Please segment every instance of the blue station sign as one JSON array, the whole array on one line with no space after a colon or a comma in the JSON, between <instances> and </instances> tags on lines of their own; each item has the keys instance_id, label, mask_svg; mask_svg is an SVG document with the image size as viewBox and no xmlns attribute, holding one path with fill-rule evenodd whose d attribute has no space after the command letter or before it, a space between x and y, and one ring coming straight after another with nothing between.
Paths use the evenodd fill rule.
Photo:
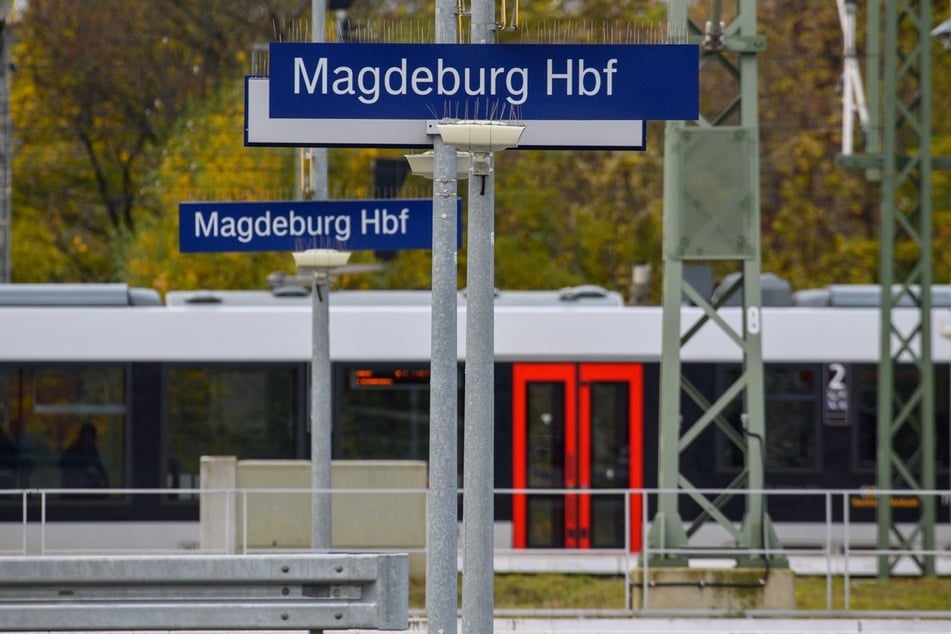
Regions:
<instances>
[{"instance_id":1,"label":"blue station sign","mask_svg":"<svg viewBox=\"0 0 951 634\"><path fill-rule=\"evenodd\" d=\"M699 115L698 46L690 44L626 45L474 45L437 44L270 43L269 116L275 119L367 119L374 120L487 119L532 121L695 120Z\"/></svg>"},{"instance_id":2,"label":"blue station sign","mask_svg":"<svg viewBox=\"0 0 951 634\"><path fill-rule=\"evenodd\" d=\"M179 240L181 253L218 252L279 251L293 252L316 248L331 248L345 250L387 250L431 249L432 243L432 199L382 199L378 200L357 200L246 202L184 202L179 204ZM457 199L457 235L461 236L461 199Z\"/></svg>"}]
</instances>

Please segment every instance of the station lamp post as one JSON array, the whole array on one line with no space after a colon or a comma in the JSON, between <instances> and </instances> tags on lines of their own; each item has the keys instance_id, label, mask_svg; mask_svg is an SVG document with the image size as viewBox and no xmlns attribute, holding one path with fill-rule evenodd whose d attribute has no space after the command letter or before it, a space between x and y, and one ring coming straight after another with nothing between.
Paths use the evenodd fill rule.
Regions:
<instances>
[{"instance_id":1,"label":"station lamp post","mask_svg":"<svg viewBox=\"0 0 951 634\"><path fill-rule=\"evenodd\" d=\"M458 447L457 308L457 181L468 177L470 158L467 152L457 151L434 139L434 151L405 156L413 173L433 180L432 300L429 449L429 493L427 497L427 547L426 602L428 622L432 630L455 634L457 617L458 540L456 535L458 511Z\"/></svg>"},{"instance_id":2,"label":"station lamp post","mask_svg":"<svg viewBox=\"0 0 951 634\"><path fill-rule=\"evenodd\" d=\"M472 153L469 183L468 210L465 400L463 486L463 559L462 630L468 632L492 632L494 600L493 594L494 518L493 492L494 434L494 178L493 152L517 146L525 127L493 121L447 120L436 124L442 143Z\"/></svg>"},{"instance_id":3,"label":"station lamp post","mask_svg":"<svg viewBox=\"0 0 951 634\"><path fill-rule=\"evenodd\" d=\"M329 341L329 306L330 276L333 271L347 264L351 252L328 249L312 249L293 253L298 275L312 277L312 352L310 429L311 439L311 487L313 491L311 510L311 547L313 551L328 551L332 548L331 497L331 422L332 412L331 371Z\"/></svg>"}]
</instances>

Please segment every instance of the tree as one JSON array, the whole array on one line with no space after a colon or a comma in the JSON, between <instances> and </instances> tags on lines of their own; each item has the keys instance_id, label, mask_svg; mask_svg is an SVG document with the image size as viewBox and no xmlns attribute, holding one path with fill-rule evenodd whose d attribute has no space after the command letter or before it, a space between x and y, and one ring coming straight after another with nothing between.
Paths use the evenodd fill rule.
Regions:
<instances>
[{"instance_id":1,"label":"tree","mask_svg":"<svg viewBox=\"0 0 951 634\"><path fill-rule=\"evenodd\" d=\"M839 86L842 68L842 36L834 3L812 0L791 13L787 2L759 2L759 20L768 45L760 63L761 191L762 200L763 270L771 270L789 278L794 287L820 286L832 283L873 282L877 274L878 195L875 187L868 187L863 173L836 166L835 159L840 150L842 123Z\"/></svg>"},{"instance_id":2,"label":"tree","mask_svg":"<svg viewBox=\"0 0 951 634\"><path fill-rule=\"evenodd\" d=\"M130 3L119 0L31 0L18 30L13 108L18 140L14 170L14 278L23 281L132 279L161 288L261 284L268 267L292 268L289 258L276 256L178 256L174 205L184 197L243 200L295 195L289 180L296 169L290 150L244 148L240 143L244 98L240 86L253 44L274 39L309 39L309 0L158 0ZM809 0L791 9L788 3L766 0L757 4L760 31L768 41L759 58L760 163L763 269L789 277L796 289L838 282L873 282L877 276L878 191L862 174L835 165L841 125L838 85L842 64L842 40L834 4L825 0ZM650 123L646 152L508 151L496 155L496 280L500 288L548 288L589 282L625 292L633 264L648 263L659 272L663 181L663 122ZM658 0L560 0L521 7L518 29L499 31L501 43L654 42L666 33L666 4ZM351 35L378 41L421 41L430 35L433 1L393 2L354 3ZM373 160L399 150L330 150L331 197L369 197ZM341 287L429 287L430 258L428 252L402 252L379 273L341 278ZM947 174L935 176L937 280L947 279L951 261ZM950 56L935 54L935 105L951 101ZM733 97L724 73L703 69L701 97L706 100ZM935 154L946 154L951 111L935 107ZM413 178L402 194L428 197L430 184ZM709 3L692 3L691 18L701 26L709 17ZM459 253L459 284L464 286L465 246ZM652 298L659 299L661 276L653 277ZM357 254L356 261L370 261L373 254ZM130 243L117 257L115 246ZM507 3L510 27L513 4Z\"/></svg>"},{"instance_id":3,"label":"tree","mask_svg":"<svg viewBox=\"0 0 951 634\"><path fill-rule=\"evenodd\" d=\"M111 253L117 238L135 233L141 220L138 199L143 176L155 165L170 131L192 101L215 92L218 83L242 76L254 41L267 40L274 12L262 11L260 2L251 0L152 0L144 3L119 0L30 0L16 29L17 43L12 54L17 69L11 105L18 145L14 168L14 278L18 280L101 280L115 278Z\"/></svg>"},{"instance_id":4,"label":"tree","mask_svg":"<svg viewBox=\"0 0 951 634\"><path fill-rule=\"evenodd\" d=\"M289 254L260 253L180 254L178 248L178 202L193 200L220 200L224 201L277 200L293 197L296 152L287 148L245 148L242 135L243 115L234 105L242 99L243 83L224 84L219 94L205 102L203 110L182 121L166 145L161 163L151 175L143 193L141 204L146 212L139 231L129 235L119 263L122 278L131 284L155 288L163 292L173 289L225 288L254 288L263 286L268 273L289 266Z\"/></svg>"}]
</instances>

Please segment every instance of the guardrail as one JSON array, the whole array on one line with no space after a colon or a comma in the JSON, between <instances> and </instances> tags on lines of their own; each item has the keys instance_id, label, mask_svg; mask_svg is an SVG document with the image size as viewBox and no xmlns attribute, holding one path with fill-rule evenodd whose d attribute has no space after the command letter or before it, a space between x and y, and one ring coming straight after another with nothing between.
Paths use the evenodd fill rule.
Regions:
<instances>
[{"instance_id":1,"label":"guardrail","mask_svg":"<svg viewBox=\"0 0 951 634\"><path fill-rule=\"evenodd\" d=\"M301 554L293 555L56 557L0 557L0 631L61 630L197 630L406 629L408 625L408 563L406 554Z\"/></svg>"}]
</instances>

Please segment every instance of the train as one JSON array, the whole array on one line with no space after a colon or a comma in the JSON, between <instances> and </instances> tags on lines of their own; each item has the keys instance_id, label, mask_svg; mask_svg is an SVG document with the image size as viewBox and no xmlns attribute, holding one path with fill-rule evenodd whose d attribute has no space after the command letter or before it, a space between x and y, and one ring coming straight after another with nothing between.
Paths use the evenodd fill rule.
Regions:
<instances>
[{"instance_id":1,"label":"train","mask_svg":"<svg viewBox=\"0 0 951 634\"><path fill-rule=\"evenodd\" d=\"M230 455L245 459L308 459L311 445L308 430L313 323L311 289L287 284L270 290L159 292L120 284L7 284L0 291L0 524L43 520L51 526L85 526L87 532L104 534L104 526L150 526L149 541L167 540L169 549L193 547L199 512L197 495L177 493L198 487L201 456ZM642 533L628 534L623 497L604 496L581 518L569 493L531 493L531 489L616 489L657 487L662 306L627 305L620 294L593 285L553 290L497 291L494 323L494 486L523 493L496 497L495 517L502 543L516 549L616 548L639 543ZM778 293L765 292L762 321L766 412L765 483L770 489L848 489L874 485L879 331L878 286L845 285L794 292L780 284ZM428 460L432 294L424 290L333 290L329 295L333 459L345 460ZM705 328L681 350L682 372L702 395L720 395L742 366L739 350L720 329ZM681 470L696 487L726 488L740 470L742 457L726 438L709 431L681 459ZM934 336L938 489L949 488L949 368L951 340ZM823 504L791 497L769 507L775 526L824 522ZM466 320L465 291L458 292L459 483L462 487ZM69 449L79 447L91 426L97 476L64 462ZM934 287L933 321L936 331L951 325L951 288ZM69 496L67 488L160 491L155 495ZM21 491L58 490L43 501L42 511L31 505L24 520ZM914 367L898 365L896 390L917 381ZM739 327L741 307L720 308L724 321ZM856 503L854 521L874 522L874 511ZM700 309L685 303L680 309L684 325L700 316ZM915 320L914 310L897 309L897 319ZM947 499L939 507L939 521L948 522ZM741 416L739 403L727 415Z\"/></svg>"}]
</instances>

